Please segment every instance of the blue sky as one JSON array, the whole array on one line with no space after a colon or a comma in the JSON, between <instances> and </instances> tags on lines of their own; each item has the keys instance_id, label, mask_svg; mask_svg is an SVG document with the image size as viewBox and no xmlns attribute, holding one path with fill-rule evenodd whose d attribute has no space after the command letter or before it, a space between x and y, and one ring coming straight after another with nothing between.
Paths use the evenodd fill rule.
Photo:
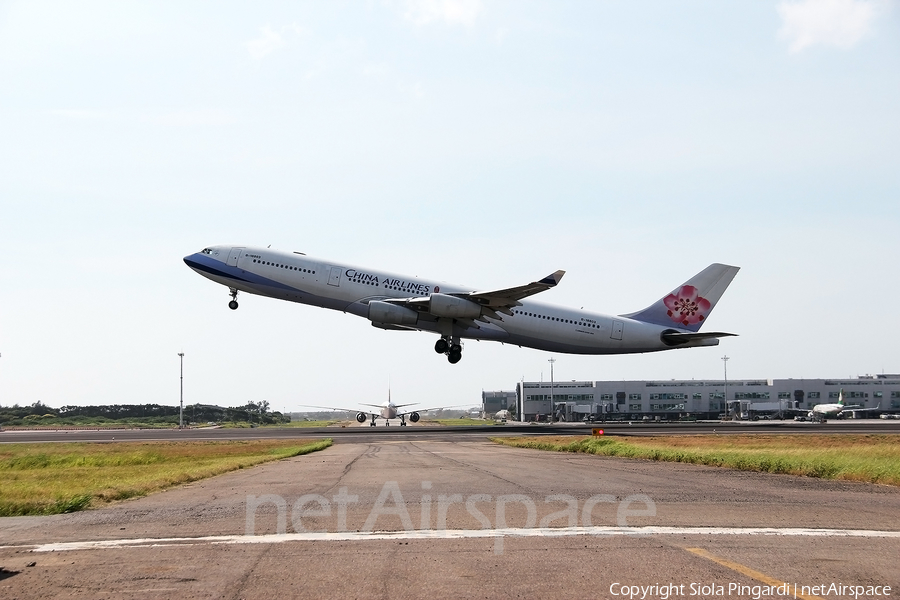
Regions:
<instances>
[{"instance_id":1,"label":"blue sky","mask_svg":"<svg viewBox=\"0 0 900 600\"><path fill-rule=\"evenodd\" d=\"M191 272L180 258L211 244L263 245L487 289L526 283L562 267L567 277L540 300L618 314L643 308L714 261L743 267L711 318L710 328L740 333L716 348L616 357L556 356L556 379L681 379L721 377L724 353L734 378L846 377L875 372L900 372L897 259L900 245L900 2L879 0L804 0L797 2L483 2L479 0L372 1L368 2L238 3L0 2L0 340L0 404L178 403L178 352L185 352L185 401L234 405L267 399L278 410L307 404L351 405L385 399L390 384L394 401L476 405L482 390L512 389L516 381L549 378L548 353L471 341L455 367L433 352L433 335L384 332L346 315L244 295L238 312L227 310L227 291Z\"/></svg>"}]
</instances>

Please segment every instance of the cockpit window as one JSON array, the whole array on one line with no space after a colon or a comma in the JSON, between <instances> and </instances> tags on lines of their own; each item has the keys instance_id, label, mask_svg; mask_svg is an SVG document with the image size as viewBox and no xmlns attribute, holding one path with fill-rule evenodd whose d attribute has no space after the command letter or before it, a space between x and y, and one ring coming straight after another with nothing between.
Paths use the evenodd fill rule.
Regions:
<instances>
[{"instance_id":1,"label":"cockpit window","mask_svg":"<svg viewBox=\"0 0 900 600\"><path fill-rule=\"evenodd\" d=\"M201 253L209 255L212 252L210 248L204 248L201 252Z\"/></svg>"}]
</instances>

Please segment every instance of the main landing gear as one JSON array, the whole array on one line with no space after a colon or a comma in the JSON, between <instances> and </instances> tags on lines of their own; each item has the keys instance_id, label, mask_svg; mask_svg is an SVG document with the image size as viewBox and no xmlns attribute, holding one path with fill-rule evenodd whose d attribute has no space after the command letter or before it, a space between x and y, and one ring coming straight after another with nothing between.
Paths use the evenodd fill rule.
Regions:
<instances>
[{"instance_id":1,"label":"main landing gear","mask_svg":"<svg viewBox=\"0 0 900 600\"><path fill-rule=\"evenodd\" d=\"M228 304L228 307L232 310L236 310L239 305L236 299L238 294L238 290L234 288L229 288L232 299Z\"/></svg>"},{"instance_id":2,"label":"main landing gear","mask_svg":"<svg viewBox=\"0 0 900 600\"><path fill-rule=\"evenodd\" d=\"M458 338L452 338L442 337L435 343L435 352L439 354L446 354L450 363L455 364L461 360L462 354L462 349Z\"/></svg>"}]
</instances>

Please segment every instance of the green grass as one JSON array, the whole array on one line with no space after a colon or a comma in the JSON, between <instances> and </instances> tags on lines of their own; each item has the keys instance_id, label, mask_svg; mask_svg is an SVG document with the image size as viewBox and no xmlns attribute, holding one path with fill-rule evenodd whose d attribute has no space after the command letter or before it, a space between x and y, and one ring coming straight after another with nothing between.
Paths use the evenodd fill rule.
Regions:
<instances>
[{"instance_id":1,"label":"green grass","mask_svg":"<svg viewBox=\"0 0 900 600\"><path fill-rule=\"evenodd\" d=\"M113 501L144 495L170 487L279 459L302 455L329 447L333 440L264 440L224 442L124 442L107 444L81 443L8 444L0 447L0 516L48 515L75 511Z\"/></svg>"},{"instance_id":2,"label":"green grass","mask_svg":"<svg viewBox=\"0 0 900 600\"><path fill-rule=\"evenodd\" d=\"M177 416L173 419L169 418L147 419L125 419L117 420L98 418L93 419L89 418L77 419L64 418L37 420L26 420L22 419L9 421L2 424L4 428L55 429L70 428L68 427L123 429L152 429L175 428L179 425Z\"/></svg>"},{"instance_id":3,"label":"green grass","mask_svg":"<svg viewBox=\"0 0 900 600\"><path fill-rule=\"evenodd\" d=\"M610 456L688 463L762 472L788 474L900 486L900 435L698 435L691 436L615 437L541 437L491 438L495 442L512 446L545 450L588 453Z\"/></svg>"}]
</instances>

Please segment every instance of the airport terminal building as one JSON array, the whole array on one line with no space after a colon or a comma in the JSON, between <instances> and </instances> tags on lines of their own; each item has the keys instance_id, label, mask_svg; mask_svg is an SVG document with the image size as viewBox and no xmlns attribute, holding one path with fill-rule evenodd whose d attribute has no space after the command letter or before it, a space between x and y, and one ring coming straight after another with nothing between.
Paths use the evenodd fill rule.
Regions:
<instances>
[{"instance_id":1,"label":"airport terminal building","mask_svg":"<svg viewBox=\"0 0 900 600\"><path fill-rule=\"evenodd\" d=\"M515 414L515 420L526 422L547 420L551 407L551 397L556 420L579 421L589 418L600 420L640 420L715 419L730 416L737 418L752 418L762 416L784 416L793 411L810 409L817 404L836 403L843 389L844 403L872 410L870 416L877 416L881 413L900 413L900 374L863 375L854 379L776 379L718 380L614 381L518 382L515 391L482 392L482 406L486 417L506 408Z\"/></svg>"}]
</instances>

